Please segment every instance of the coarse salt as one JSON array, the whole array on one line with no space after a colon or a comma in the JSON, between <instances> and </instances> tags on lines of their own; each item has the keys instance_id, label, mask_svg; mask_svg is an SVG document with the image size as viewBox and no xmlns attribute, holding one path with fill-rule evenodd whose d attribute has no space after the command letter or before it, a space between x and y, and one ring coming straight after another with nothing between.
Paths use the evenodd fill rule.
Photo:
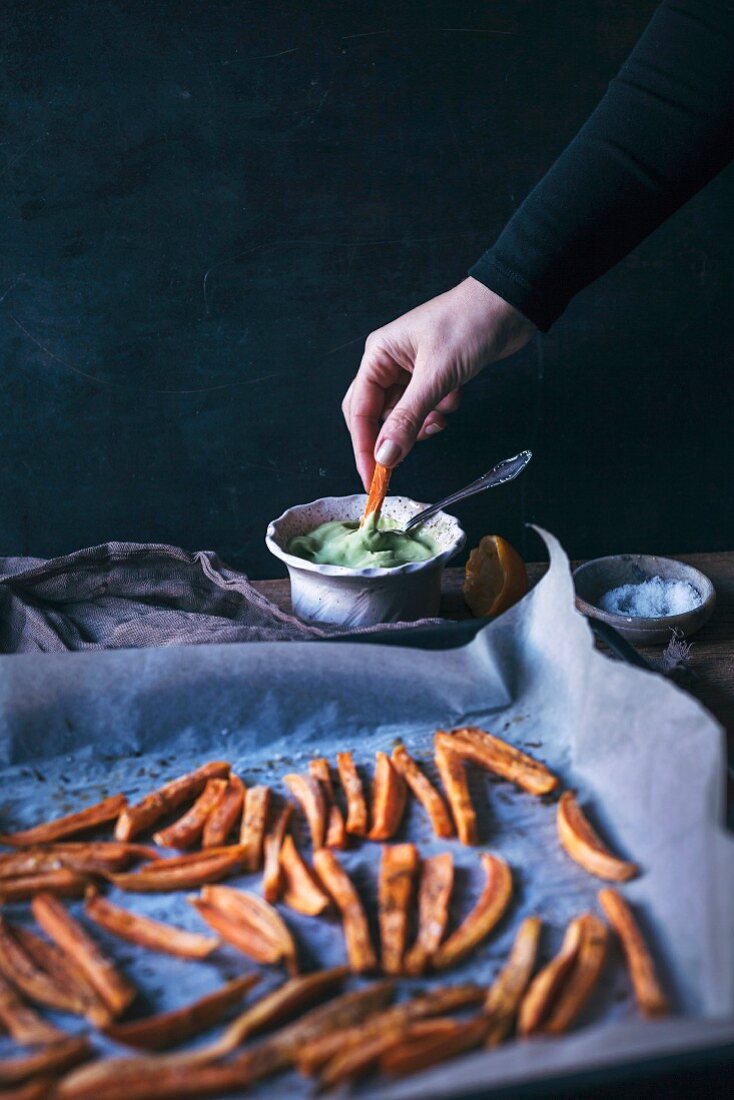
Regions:
<instances>
[{"instance_id":1,"label":"coarse salt","mask_svg":"<svg viewBox=\"0 0 734 1100\"><path fill-rule=\"evenodd\" d=\"M691 582L680 580L669 580L659 576L655 576L640 583L621 585L604 593L598 601L600 608L608 613L638 618L657 618L682 614L693 610L702 604L701 595Z\"/></svg>"}]
</instances>

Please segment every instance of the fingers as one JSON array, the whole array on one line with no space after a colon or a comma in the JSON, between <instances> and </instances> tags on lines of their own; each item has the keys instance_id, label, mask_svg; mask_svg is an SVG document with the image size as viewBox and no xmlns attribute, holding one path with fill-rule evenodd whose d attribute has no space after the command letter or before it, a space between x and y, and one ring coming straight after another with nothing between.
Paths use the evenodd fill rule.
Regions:
<instances>
[{"instance_id":1,"label":"fingers","mask_svg":"<svg viewBox=\"0 0 734 1100\"><path fill-rule=\"evenodd\" d=\"M375 451L377 462L390 467L395 466L405 458L416 441L426 439L444 429L447 423L446 416L458 408L461 400L461 393L458 387L441 397L435 377L428 379L417 369L403 394L388 417L379 435Z\"/></svg>"},{"instance_id":2,"label":"fingers","mask_svg":"<svg viewBox=\"0 0 734 1100\"><path fill-rule=\"evenodd\" d=\"M459 408L461 401L461 390L457 389L448 394L425 419L418 436L418 441L423 441L443 430L447 425L447 414L451 414Z\"/></svg>"},{"instance_id":3,"label":"fingers","mask_svg":"<svg viewBox=\"0 0 734 1100\"><path fill-rule=\"evenodd\" d=\"M342 410L351 436L356 466L365 489L368 490L375 464L374 450L380 424L389 402L395 401L404 388L408 375L404 369L394 361L385 348L372 341L368 341L358 372L349 389L342 404Z\"/></svg>"}]
</instances>

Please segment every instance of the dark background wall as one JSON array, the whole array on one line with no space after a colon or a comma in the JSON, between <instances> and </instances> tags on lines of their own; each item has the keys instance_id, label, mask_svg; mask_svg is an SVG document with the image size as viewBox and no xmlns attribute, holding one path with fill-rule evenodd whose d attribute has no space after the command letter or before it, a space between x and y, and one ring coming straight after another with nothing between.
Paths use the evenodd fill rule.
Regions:
<instances>
[{"instance_id":1,"label":"dark background wall","mask_svg":"<svg viewBox=\"0 0 734 1100\"><path fill-rule=\"evenodd\" d=\"M1 6L0 199L3 231L0 315L0 427L4 470L0 483L0 554L50 555L109 539L155 540L217 551L256 577L280 572L261 544L266 522L291 503L359 489L338 408L368 331L459 280L591 110L655 7L652 0L498 0L479 4L85 0L31 3L10 0ZM578 298L550 334L475 381L449 431L420 447L394 478L395 489L430 500L476 476L501 456L531 445L537 458L522 482L463 506L471 541L490 530L504 533L531 557L539 548L522 524L533 519L556 531L574 556L629 550L680 551L734 546L731 480L731 253L725 216L733 197L729 170L609 275Z\"/></svg>"}]
</instances>

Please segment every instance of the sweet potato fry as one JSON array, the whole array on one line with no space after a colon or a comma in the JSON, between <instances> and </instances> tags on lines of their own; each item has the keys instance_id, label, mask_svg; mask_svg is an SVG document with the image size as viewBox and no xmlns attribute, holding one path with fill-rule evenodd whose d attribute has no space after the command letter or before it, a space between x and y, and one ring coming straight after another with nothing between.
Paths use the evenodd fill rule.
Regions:
<instances>
[{"instance_id":1,"label":"sweet potato fry","mask_svg":"<svg viewBox=\"0 0 734 1100\"><path fill-rule=\"evenodd\" d=\"M366 836L368 829L368 810L362 783L352 756L351 752L342 752L337 754L337 766L340 779L347 802L347 816L345 827L348 834L360 836Z\"/></svg>"},{"instance_id":2,"label":"sweet potato fry","mask_svg":"<svg viewBox=\"0 0 734 1100\"><path fill-rule=\"evenodd\" d=\"M204 852L191 853L196 858L188 859L162 859L146 865L138 871L107 876L118 888L133 892L167 892L198 887L204 884L218 881L238 871L243 865L244 855L241 846L231 846L225 849L211 849Z\"/></svg>"},{"instance_id":3,"label":"sweet potato fry","mask_svg":"<svg viewBox=\"0 0 734 1100\"><path fill-rule=\"evenodd\" d=\"M283 899L285 904L296 911L308 915L319 915L329 908L330 899L316 880L311 870L302 858L291 836L286 834L280 852L280 864L283 877Z\"/></svg>"},{"instance_id":4,"label":"sweet potato fry","mask_svg":"<svg viewBox=\"0 0 734 1100\"><path fill-rule=\"evenodd\" d=\"M50 1100L56 1084L56 1078L49 1076L32 1078L11 1088L0 1091L0 1097L4 1100Z\"/></svg>"},{"instance_id":5,"label":"sweet potato fry","mask_svg":"<svg viewBox=\"0 0 734 1100\"><path fill-rule=\"evenodd\" d=\"M208 779L202 792L191 807L176 821L166 828L155 833L154 838L155 842L162 847L184 849L193 847L201 838L206 823L213 810L219 805L227 789L227 780L220 778Z\"/></svg>"},{"instance_id":6,"label":"sweet potato fry","mask_svg":"<svg viewBox=\"0 0 734 1100\"><path fill-rule=\"evenodd\" d=\"M598 892L598 900L607 918L620 939L625 956L637 1003L641 1014L647 1018L656 1018L666 1015L669 1010L668 1002L663 992L656 972L655 965L640 928L626 900L614 888L604 888Z\"/></svg>"},{"instance_id":7,"label":"sweet potato fry","mask_svg":"<svg viewBox=\"0 0 734 1100\"><path fill-rule=\"evenodd\" d=\"M16 1042L25 1045L52 1043L64 1037L65 1034L43 1019L32 1009L22 1002L11 985L0 974L0 1022Z\"/></svg>"},{"instance_id":8,"label":"sweet potato fry","mask_svg":"<svg viewBox=\"0 0 734 1100\"><path fill-rule=\"evenodd\" d=\"M117 1042L137 1048L153 1051L164 1050L183 1043L220 1023L230 1010L239 1004L250 990L259 980L259 974L249 974L231 981L214 991L178 1009L125 1023L113 1023L105 1029L105 1033Z\"/></svg>"},{"instance_id":9,"label":"sweet potato fry","mask_svg":"<svg viewBox=\"0 0 734 1100\"><path fill-rule=\"evenodd\" d=\"M57 899L47 894L39 894L32 901L32 912L39 925L56 944L76 961L111 1012L118 1016L129 1006L136 996L136 989L116 968L110 960L106 959L92 939Z\"/></svg>"},{"instance_id":10,"label":"sweet potato fry","mask_svg":"<svg viewBox=\"0 0 734 1100\"><path fill-rule=\"evenodd\" d=\"M280 859L281 849L289 826L293 808L292 803L287 802L279 810L271 827L264 839L263 850L263 879L262 886L264 899L272 904L279 898L281 890L281 883L282 877Z\"/></svg>"},{"instance_id":11,"label":"sweet potato fry","mask_svg":"<svg viewBox=\"0 0 734 1100\"><path fill-rule=\"evenodd\" d=\"M63 869L71 870L81 874L93 874L111 870L121 870L136 859L153 857L157 854L155 849L115 842L69 842L37 847L29 847L0 855L0 880L9 879Z\"/></svg>"},{"instance_id":12,"label":"sweet potato fry","mask_svg":"<svg viewBox=\"0 0 734 1100\"><path fill-rule=\"evenodd\" d=\"M615 856L596 833L579 807L574 794L567 790L560 798L557 813L557 827L560 840L568 855L589 873L598 877L613 881L625 881L635 876L638 872L638 865Z\"/></svg>"},{"instance_id":13,"label":"sweet potato fry","mask_svg":"<svg viewBox=\"0 0 734 1100\"><path fill-rule=\"evenodd\" d=\"M382 969L389 974L401 974L407 938L409 917L413 898L415 880L420 862L418 852L413 843L392 845L383 845L379 876L378 901Z\"/></svg>"},{"instance_id":14,"label":"sweet potato fry","mask_svg":"<svg viewBox=\"0 0 734 1100\"><path fill-rule=\"evenodd\" d=\"M426 811L432 823L435 835L442 838L450 838L456 834L449 811L440 793L418 766L403 745L397 745L393 750L391 759L393 764Z\"/></svg>"},{"instance_id":15,"label":"sweet potato fry","mask_svg":"<svg viewBox=\"0 0 734 1100\"><path fill-rule=\"evenodd\" d=\"M404 969L407 974L418 976L423 973L430 958L441 942L448 922L449 908L454 880L453 858L450 852L444 852L428 858L423 863L418 898L418 933L414 944L405 957Z\"/></svg>"},{"instance_id":16,"label":"sweet potato fry","mask_svg":"<svg viewBox=\"0 0 734 1100\"><path fill-rule=\"evenodd\" d=\"M335 799L328 760L324 758L317 758L309 762L309 774L320 783L326 804L326 830L324 843L331 848L343 849L346 845L346 833L344 820L342 812Z\"/></svg>"},{"instance_id":17,"label":"sweet potato fry","mask_svg":"<svg viewBox=\"0 0 734 1100\"><path fill-rule=\"evenodd\" d=\"M21 926L15 926L12 931L16 941L40 971L45 972L58 988L62 990L69 1007L65 1009L59 1004L55 1007L86 1017L94 1026L103 1028L111 1022L112 1016L109 1010L74 959L72 959L54 943L44 939L31 930Z\"/></svg>"},{"instance_id":18,"label":"sweet potato fry","mask_svg":"<svg viewBox=\"0 0 734 1100\"><path fill-rule=\"evenodd\" d=\"M60 1082L53 1100L183 1100L187 1098L216 1097L235 1094L240 1096L249 1083L249 1071L232 1063L215 1065L201 1064L167 1064L159 1065L152 1062L155 1056L132 1058L124 1073L119 1073L119 1063L115 1066L112 1060L96 1063L99 1067L99 1080L90 1086L73 1074Z\"/></svg>"},{"instance_id":19,"label":"sweet potato fry","mask_svg":"<svg viewBox=\"0 0 734 1100\"><path fill-rule=\"evenodd\" d=\"M65 868L57 870L0 880L0 903L30 900L38 893L42 892L56 896L72 898L82 896L90 882L89 877Z\"/></svg>"},{"instance_id":20,"label":"sweet potato fry","mask_svg":"<svg viewBox=\"0 0 734 1100\"><path fill-rule=\"evenodd\" d=\"M434 969L443 969L454 964L463 958L480 942L488 935L502 917L511 899L513 889L512 876L509 866L500 857L484 852L480 857L486 877L484 889L474 908L455 932L436 950L431 958L431 963Z\"/></svg>"},{"instance_id":21,"label":"sweet potato fry","mask_svg":"<svg viewBox=\"0 0 734 1100\"><path fill-rule=\"evenodd\" d=\"M4 1058L0 1063L0 1086L12 1085L47 1074L58 1074L88 1059L92 1053L92 1048L87 1037L75 1037L63 1039L23 1057L8 1059Z\"/></svg>"},{"instance_id":22,"label":"sweet potato fry","mask_svg":"<svg viewBox=\"0 0 734 1100\"><path fill-rule=\"evenodd\" d=\"M560 1034L566 1031L576 1018L593 990L603 967L607 955L608 933L607 926L595 914L589 913L581 916L582 928L579 949L570 971L541 1027L542 1032L546 1034Z\"/></svg>"},{"instance_id":23,"label":"sweet potato fry","mask_svg":"<svg viewBox=\"0 0 734 1100\"><path fill-rule=\"evenodd\" d=\"M202 848L207 849L224 845L233 831L237 828L242 815L245 795L245 787L241 779L233 773L229 779L225 794L211 812L205 823L202 836Z\"/></svg>"},{"instance_id":24,"label":"sweet potato fry","mask_svg":"<svg viewBox=\"0 0 734 1100\"><path fill-rule=\"evenodd\" d=\"M260 933L250 927L245 927L214 906L197 897L192 897L188 900L206 923L217 933L220 938L255 961L267 965L276 965L281 961L282 955L277 945Z\"/></svg>"},{"instance_id":25,"label":"sweet potato fry","mask_svg":"<svg viewBox=\"0 0 734 1100\"><path fill-rule=\"evenodd\" d=\"M520 1036L532 1035L540 1030L552 1007L577 958L582 938L583 928L582 917L576 917L568 924L560 950L556 955L536 976L532 981L520 1004L517 1023L517 1031Z\"/></svg>"},{"instance_id":26,"label":"sweet potato fry","mask_svg":"<svg viewBox=\"0 0 734 1100\"><path fill-rule=\"evenodd\" d=\"M491 1048L498 1046L510 1032L520 1004L529 984L536 961L542 925L540 917L532 916L524 919L517 933L506 964L495 978L488 993L484 1008L488 1023L488 1028L485 1045Z\"/></svg>"},{"instance_id":27,"label":"sweet potato fry","mask_svg":"<svg viewBox=\"0 0 734 1100\"><path fill-rule=\"evenodd\" d=\"M255 872L261 869L263 857L263 846L270 801L270 789L265 786L255 786L247 790L244 797L244 808L241 826L240 843L244 853L243 869L248 872Z\"/></svg>"},{"instance_id":28,"label":"sweet potato fry","mask_svg":"<svg viewBox=\"0 0 734 1100\"><path fill-rule=\"evenodd\" d=\"M85 913L89 919L119 938L151 950L186 958L205 958L220 945L217 939L181 929L131 912L112 903L92 889L86 893Z\"/></svg>"},{"instance_id":29,"label":"sweet potato fry","mask_svg":"<svg viewBox=\"0 0 734 1100\"><path fill-rule=\"evenodd\" d=\"M376 969L377 962L364 909L350 878L330 849L321 848L314 851L314 866L321 882L335 902L341 913L349 963L354 972L361 973Z\"/></svg>"},{"instance_id":30,"label":"sweet potato fry","mask_svg":"<svg viewBox=\"0 0 734 1100\"><path fill-rule=\"evenodd\" d=\"M478 837L476 815L469 790L463 761L453 750L451 739L444 731L437 731L434 740L434 757L446 794L459 838L462 843L473 846L478 844Z\"/></svg>"},{"instance_id":31,"label":"sweet potato fry","mask_svg":"<svg viewBox=\"0 0 734 1100\"><path fill-rule=\"evenodd\" d=\"M530 793L537 796L548 794L557 789L560 780L544 764L500 738L474 727L463 727L452 731L451 736L455 751L464 759L469 760L513 783Z\"/></svg>"},{"instance_id":32,"label":"sweet potato fry","mask_svg":"<svg viewBox=\"0 0 734 1100\"><path fill-rule=\"evenodd\" d=\"M323 845L326 832L327 810L326 802L321 784L310 775L305 776L293 773L288 773L283 778L286 785L299 804L305 816L309 826L314 851Z\"/></svg>"},{"instance_id":33,"label":"sweet potato fry","mask_svg":"<svg viewBox=\"0 0 734 1100\"><path fill-rule=\"evenodd\" d=\"M373 783L371 817L372 825L368 835L370 840L387 840L393 837L399 826L404 812L406 800L406 786L405 782L386 754L378 751L376 755L376 763Z\"/></svg>"},{"instance_id":34,"label":"sweet potato fry","mask_svg":"<svg viewBox=\"0 0 734 1100\"><path fill-rule=\"evenodd\" d=\"M36 826L10 834L0 834L0 844L12 846L26 846L51 843L57 840L86 831L115 819L126 806L127 800L123 794L117 794L84 809Z\"/></svg>"},{"instance_id":35,"label":"sweet potato fry","mask_svg":"<svg viewBox=\"0 0 734 1100\"><path fill-rule=\"evenodd\" d=\"M402 1077L421 1071L480 1046L484 1042L487 1031L487 1020L481 1016L465 1021L442 1020L424 1021L414 1027L401 1039L385 1051L378 1059L381 1071L393 1077Z\"/></svg>"},{"instance_id":36,"label":"sweet potato fry","mask_svg":"<svg viewBox=\"0 0 734 1100\"><path fill-rule=\"evenodd\" d=\"M86 1004L74 990L63 985L37 964L24 948L16 935L16 930L11 929L2 917L0 917L0 973L25 997L37 1004L80 1015L85 1013Z\"/></svg>"},{"instance_id":37,"label":"sweet potato fry","mask_svg":"<svg viewBox=\"0 0 734 1100\"><path fill-rule=\"evenodd\" d=\"M363 515L360 521L360 527L369 515L376 512L376 519L379 519L383 503L388 491L391 474L391 469L376 462Z\"/></svg>"},{"instance_id":38,"label":"sweet potato fry","mask_svg":"<svg viewBox=\"0 0 734 1100\"><path fill-rule=\"evenodd\" d=\"M227 778L231 769L228 762L213 761L194 771L183 775L154 790L134 806L129 806L122 810L115 825L115 839L123 841L127 841L155 824L163 817L179 807L183 802L198 797L210 778Z\"/></svg>"},{"instance_id":39,"label":"sweet potato fry","mask_svg":"<svg viewBox=\"0 0 734 1100\"><path fill-rule=\"evenodd\" d=\"M291 933L282 917L268 902L249 892L222 886L205 886L202 891L202 900L216 909L245 929L249 929L271 943L278 953L278 961L283 960L291 974L297 973L298 967L296 946Z\"/></svg>"}]
</instances>

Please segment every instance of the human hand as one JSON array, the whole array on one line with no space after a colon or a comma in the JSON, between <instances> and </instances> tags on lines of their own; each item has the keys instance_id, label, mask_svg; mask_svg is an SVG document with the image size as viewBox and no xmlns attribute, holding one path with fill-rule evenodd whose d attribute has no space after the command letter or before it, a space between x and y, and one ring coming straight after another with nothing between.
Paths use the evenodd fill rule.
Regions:
<instances>
[{"instance_id":1,"label":"human hand","mask_svg":"<svg viewBox=\"0 0 734 1100\"><path fill-rule=\"evenodd\" d=\"M521 313L471 276L451 290L423 304L369 335L360 367L343 400L342 409L352 440L357 468L366 490L370 483L375 461L392 468L404 459L417 440L422 440L446 428L446 416L458 408L462 386L489 364L512 354L526 344L537 329Z\"/></svg>"}]
</instances>

